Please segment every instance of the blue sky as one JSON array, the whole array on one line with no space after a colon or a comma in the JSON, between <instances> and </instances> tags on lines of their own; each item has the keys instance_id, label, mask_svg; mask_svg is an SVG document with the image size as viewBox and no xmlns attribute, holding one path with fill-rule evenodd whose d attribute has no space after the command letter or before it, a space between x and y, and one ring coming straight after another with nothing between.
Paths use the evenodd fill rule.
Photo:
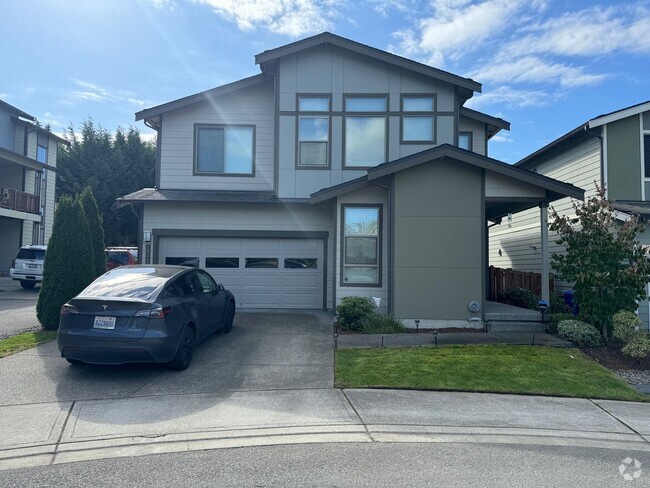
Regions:
<instances>
[{"instance_id":1,"label":"blue sky","mask_svg":"<svg viewBox=\"0 0 650 488\"><path fill-rule=\"evenodd\" d=\"M50 124L55 132L62 132L70 123L77 127L89 116L106 129L134 125L144 133L152 132L133 118L136 111L258 73L253 55L324 30L482 82L484 93L476 95L467 106L511 121L512 131L500 133L490 145L490 156L509 162L516 161L590 118L650 99L650 0L633 1L493 0L356 0L22 0L1 2L0 11L3 27L0 33L0 98Z\"/></svg>"}]
</instances>

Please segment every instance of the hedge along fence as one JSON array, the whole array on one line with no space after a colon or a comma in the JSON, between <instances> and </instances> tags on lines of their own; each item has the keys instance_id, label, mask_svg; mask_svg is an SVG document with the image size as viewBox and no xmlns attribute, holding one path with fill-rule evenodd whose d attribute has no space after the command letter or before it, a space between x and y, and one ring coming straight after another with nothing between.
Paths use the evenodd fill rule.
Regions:
<instances>
[{"instance_id":1,"label":"hedge along fence","mask_svg":"<svg viewBox=\"0 0 650 488\"><path fill-rule=\"evenodd\" d=\"M490 266L489 271L490 290L489 291L489 300L493 301L497 301L497 296L499 292L514 288L521 288L529 290L541 297L542 279L541 273L527 272L510 269L503 269ZM549 274L549 289L551 293L554 292L554 278L552 274Z\"/></svg>"}]
</instances>

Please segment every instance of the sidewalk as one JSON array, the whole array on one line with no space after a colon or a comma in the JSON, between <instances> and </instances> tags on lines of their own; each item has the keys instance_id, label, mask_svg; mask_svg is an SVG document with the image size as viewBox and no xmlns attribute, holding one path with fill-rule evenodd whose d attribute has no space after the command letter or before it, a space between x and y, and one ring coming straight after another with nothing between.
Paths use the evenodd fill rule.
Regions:
<instances>
[{"instance_id":1,"label":"sidewalk","mask_svg":"<svg viewBox=\"0 0 650 488\"><path fill-rule=\"evenodd\" d=\"M225 391L218 394L171 395L5 406L0 408L0 469L71 462L75 461L193 450L304 443L385 442L435 442L490 443L580 446L650 452L650 404L564 398L429 391L305 389L298 390L248 391Z\"/></svg>"}]
</instances>

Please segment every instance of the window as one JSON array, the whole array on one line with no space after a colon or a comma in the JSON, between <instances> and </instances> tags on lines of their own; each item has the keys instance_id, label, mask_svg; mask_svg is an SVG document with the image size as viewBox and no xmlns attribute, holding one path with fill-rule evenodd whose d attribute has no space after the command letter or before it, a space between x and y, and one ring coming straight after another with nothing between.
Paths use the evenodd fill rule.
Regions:
<instances>
[{"instance_id":1,"label":"window","mask_svg":"<svg viewBox=\"0 0 650 488\"><path fill-rule=\"evenodd\" d=\"M358 167L363 168L377 165L386 162L386 147L387 119L385 113L387 109L387 97L355 97L347 96L345 100L346 113L367 113L363 115L345 115L345 167L351 168ZM380 111L383 115L372 115Z\"/></svg>"},{"instance_id":2,"label":"window","mask_svg":"<svg viewBox=\"0 0 650 488\"><path fill-rule=\"evenodd\" d=\"M245 268L278 268L278 258L245 258Z\"/></svg>"},{"instance_id":3,"label":"window","mask_svg":"<svg viewBox=\"0 0 650 488\"><path fill-rule=\"evenodd\" d=\"M217 289L214 280L206 273L198 270L197 275L198 279L200 288L203 293L209 293Z\"/></svg>"},{"instance_id":4,"label":"window","mask_svg":"<svg viewBox=\"0 0 650 488\"><path fill-rule=\"evenodd\" d=\"M165 265L176 265L194 267L199 267L199 257L165 257Z\"/></svg>"},{"instance_id":5,"label":"window","mask_svg":"<svg viewBox=\"0 0 650 488\"><path fill-rule=\"evenodd\" d=\"M470 132L459 132L458 141L458 147L467 150L471 151L472 149L472 133Z\"/></svg>"},{"instance_id":6,"label":"window","mask_svg":"<svg viewBox=\"0 0 650 488\"><path fill-rule=\"evenodd\" d=\"M284 258L284 269L317 269L317 258Z\"/></svg>"},{"instance_id":7,"label":"window","mask_svg":"<svg viewBox=\"0 0 650 488\"><path fill-rule=\"evenodd\" d=\"M40 163L46 164L47 162L47 153L48 151L46 146L42 146L43 145L37 145L37 155L36 157L37 161L42 162Z\"/></svg>"},{"instance_id":8,"label":"window","mask_svg":"<svg viewBox=\"0 0 650 488\"><path fill-rule=\"evenodd\" d=\"M435 141L434 132L434 120L435 100L431 94L426 96L404 96L402 99L402 109L403 113L402 120L402 142L411 143L431 143Z\"/></svg>"},{"instance_id":9,"label":"window","mask_svg":"<svg viewBox=\"0 0 650 488\"><path fill-rule=\"evenodd\" d=\"M205 268L239 268L239 258L233 257L234 258L222 257L206 257Z\"/></svg>"},{"instance_id":10,"label":"window","mask_svg":"<svg viewBox=\"0 0 650 488\"><path fill-rule=\"evenodd\" d=\"M375 286L380 285L380 244L381 234L380 230L381 212L379 206L360 207L344 206L342 210L343 247L342 252L342 285L369 286Z\"/></svg>"},{"instance_id":11,"label":"window","mask_svg":"<svg viewBox=\"0 0 650 488\"><path fill-rule=\"evenodd\" d=\"M327 96L301 96L298 97L298 107L301 114L298 118L298 166L317 167L328 167L329 122L330 98Z\"/></svg>"},{"instance_id":12,"label":"window","mask_svg":"<svg viewBox=\"0 0 650 488\"><path fill-rule=\"evenodd\" d=\"M201 174L230 175L253 175L253 162L254 126L196 126L195 139L195 172Z\"/></svg>"},{"instance_id":13,"label":"window","mask_svg":"<svg viewBox=\"0 0 650 488\"><path fill-rule=\"evenodd\" d=\"M643 153L645 169L645 177L650 179L650 134L643 134Z\"/></svg>"}]
</instances>

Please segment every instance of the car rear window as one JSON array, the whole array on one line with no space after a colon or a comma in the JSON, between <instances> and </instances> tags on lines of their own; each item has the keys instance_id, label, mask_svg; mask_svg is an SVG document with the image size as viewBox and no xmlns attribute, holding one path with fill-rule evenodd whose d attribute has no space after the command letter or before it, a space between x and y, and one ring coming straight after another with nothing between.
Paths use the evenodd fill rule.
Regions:
<instances>
[{"instance_id":1,"label":"car rear window","mask_svg":"<svg viewBox=\"0 0 650 488\"><path fill-rule=\"evenodd\" d=\"M156 273L154 268L141 268L137 269L119 268L115 269L103 275L85 289L80 295L92 297L109 297L132 298L146 300L152 299L155 292L162 284L166 283L169 277L160 275Z\"/></svg>"},{"instance_id":2,"label":"car rear window","mask_svg":"<svg viewBox=\"0 0 650 488\"><path fill-rule=\"evenodd\" d=\"M126 265L130 264L130 255L128 251L106 251L106 257L108 261L113 261L118 263L122 265Z\"/></svg>"},{"instance_id":3,"label":"car rear window","mask_svg":"<svg viewBox=\"0 0 650 488\"><path fill-rule=\"evenodd\" d=\"M43 260L45 256L46 250L31 249L20 249L15 259Z\"/></svg>"}]
</instances>

